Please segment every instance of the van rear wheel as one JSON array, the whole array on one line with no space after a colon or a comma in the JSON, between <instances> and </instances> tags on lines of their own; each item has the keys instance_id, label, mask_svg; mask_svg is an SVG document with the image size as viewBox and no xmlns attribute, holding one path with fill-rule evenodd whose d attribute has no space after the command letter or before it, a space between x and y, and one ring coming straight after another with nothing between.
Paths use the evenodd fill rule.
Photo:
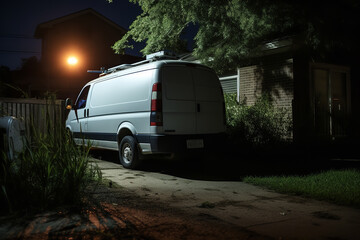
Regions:
<instances>
[{"instance_id":1,"label":"van rear wheel","mask_svg":"<svg viewBox=\"0 0 360 240\"><path fill-rule=\"evenodd\" d=\"M139 154L134 137L130 136L125 136L121 141L119 145L119 156L120 162L123 166L124 167L130 169L135 169L140 163Z\"/></svg>"}]
</instances>

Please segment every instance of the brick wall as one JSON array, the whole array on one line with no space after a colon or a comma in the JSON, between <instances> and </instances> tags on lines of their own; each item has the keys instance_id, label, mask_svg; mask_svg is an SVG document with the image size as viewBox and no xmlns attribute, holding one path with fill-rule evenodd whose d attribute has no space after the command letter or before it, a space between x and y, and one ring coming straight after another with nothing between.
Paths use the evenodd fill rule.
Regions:
<instances>
[{"instance_id":1,"label":"brick wall","mask_svg":"<svg viewBox=\"0 0 360 240\"><path fill-rule=\"evenodd\" d=\"M292 108L292 101L294 97L293 64L293 58L288 59L274 59L271 61L264 61L259 64L240 68L240 101L244 101L248 105L253 105L258 97L259 97L264 93L270 93L274 102L275 106L282 108Z\"/></svg>"},{"instance_id":2,"label":"brick wall","mask_svg":"<svg viewBox=\"0 0 360 240\"><path fill-rule=\"evenodd\" d=\"M287 112L292 120L293 114L294 87L293 66L293 59L272 58L271 60L263 61L259 64L240 68L239 72L240 76L239 92L240 94L240 102L244 102L249 106L253 105L260 96L265 93L271 94L274 106L278 108L286 109ZM287 140L293 139L293 132L289 132L290 136L284 136Z\"/></svg>"}]
</instances>

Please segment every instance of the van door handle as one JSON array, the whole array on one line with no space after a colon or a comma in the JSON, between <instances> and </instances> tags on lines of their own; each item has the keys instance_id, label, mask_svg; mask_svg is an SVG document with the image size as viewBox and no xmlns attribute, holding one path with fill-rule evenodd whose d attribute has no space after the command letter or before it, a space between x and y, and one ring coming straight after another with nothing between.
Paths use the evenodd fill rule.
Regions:
<instances>
[{"instance_id":1,"label":"van door handle","mask_svg":"<svg viewBox=\"0 0 360 240\"><path fill-rule=\"evenodd\" d=\"M89 117L89 109L84 109L84 118Z\"/></svg>"},{"instance_id":2,"label":"van door handle","mask_svg":"<svg viewBox=\"0 0 360 240\"><path fill-rule=\"evenodd\" d=\"M197 107L197 112L200 112L200 104L198 102Z\"/></svg>"}]
</instances>

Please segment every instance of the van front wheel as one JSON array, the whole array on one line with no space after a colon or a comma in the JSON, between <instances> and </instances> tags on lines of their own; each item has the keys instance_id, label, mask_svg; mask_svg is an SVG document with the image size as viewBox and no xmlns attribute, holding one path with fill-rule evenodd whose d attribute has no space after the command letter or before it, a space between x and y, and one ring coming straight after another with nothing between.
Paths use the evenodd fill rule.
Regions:
<instances>
[{"instance_id":1,"label":"van front wheel","mask_svg":"<svg viewBox=\"0 0 360 240\"><path fill-rule=\"evenodd\" d=\"M123 166L124 167L130 169L134 169L140 164L139 155L134 137L130 136L125 136L121 141L119 145L119 156L120 162Z\"/></svg>"}]
</instances>

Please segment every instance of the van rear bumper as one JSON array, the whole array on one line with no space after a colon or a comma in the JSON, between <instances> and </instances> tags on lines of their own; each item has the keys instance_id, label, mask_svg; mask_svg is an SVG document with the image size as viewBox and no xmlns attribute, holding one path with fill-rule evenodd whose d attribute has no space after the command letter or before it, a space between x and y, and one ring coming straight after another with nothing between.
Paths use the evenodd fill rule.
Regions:
<instances>
[{"instance_id":1,"label":"van rear bumper","mask_svg":"<svg viewBox=\"0 0 360 240\"><path fill-rule=\"evenodd\" d=\"M207 134L185 135L146 135L140 134L136 136L138 143L146 145L150 144L152 154L161 153L179 153L198 149L199 150L204 149L202 150L221 151L225 138L225 133L219 133L217 134ZM196 145L189 145L188 142L192 142Z\"/></svg>"}]
</instances>

